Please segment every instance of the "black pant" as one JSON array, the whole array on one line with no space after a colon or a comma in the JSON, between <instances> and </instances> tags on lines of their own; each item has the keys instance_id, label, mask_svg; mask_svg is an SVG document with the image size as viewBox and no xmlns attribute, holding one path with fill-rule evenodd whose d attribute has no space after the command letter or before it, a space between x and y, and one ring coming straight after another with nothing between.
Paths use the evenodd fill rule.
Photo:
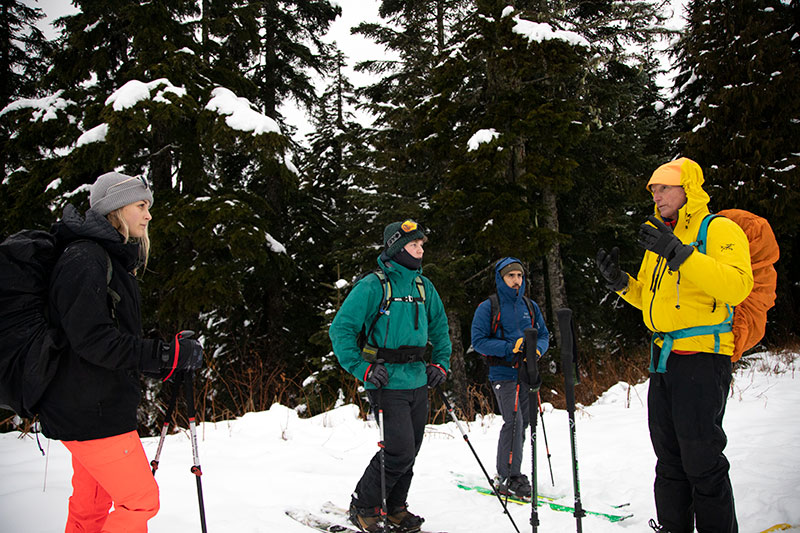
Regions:
<instances>
[{"instance_id":1,"label":"black pant","mask_svg":"<svg viewBox=\"0 0 800 533\"><path fill-rule=\"evenodd\" d=\"M413 475L413 468L416 456L421 446L428 414L428 388L424 386L416 389L369 391L370 402L373 406L378 405L383 409L384 427L386 493L389 512L405 504ZM357 485L353 497L353 502L356 506L365 508L380 507L381 500L380 451L374 455Z\"/></svg>"},{"instance_id":2,"label":"black pant","mask_svg":"<svg viewBox=\"0 0 800 533\"><path fill-rule=\"evenodd\" d=\"M733 495L729 474L729 464L723 453L727 440L722 425L731 379L731 363L730 356L706 353L683 355L671 353L668 360L667 372L663 374L651 373L648 397L648 413L650 436L657 459L654 489L659 523L672 533L691 533L696 526L699 533L738 533Z\"/></svg>"}]
</instances>

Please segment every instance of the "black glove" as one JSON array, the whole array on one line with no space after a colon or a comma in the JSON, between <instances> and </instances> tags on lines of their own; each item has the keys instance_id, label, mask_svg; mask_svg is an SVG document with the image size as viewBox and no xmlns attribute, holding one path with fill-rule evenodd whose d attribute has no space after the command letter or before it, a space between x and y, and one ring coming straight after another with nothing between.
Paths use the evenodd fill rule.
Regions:
<instances>
[{"instance_id":1,"label":"black glove","mask_svg":"<svg viewBox=\"0 0 800 533\"><path fill-rule=\"evenodd\" d=\"M620 269L618 260L619 254L619 247L614 247L609 254L605 249L601 248L597 251L596 262L599 270L602 276L607 282L606 286L608 289L616 292L625 288L628 283L628 274Z\"/></svg>"},{"instance_id":2,"label":"black glove","mask_svg":"<svg viewBox=\"0 0 800 533\"><path fill-rule=\"evenodd\" d=\"M191 338L195 333L189 330L185 330L176 334L171 343L161 345L162 378L165 381L171 377L175 371L197 370L202 366L203 354L203 349L201 344L196 340Z\"/></svg>"},{"instance_id":3,"label":"black glove","mask_svg":"<svg viewBox=\"0 0 800 533\"><path fill-rule=\"evenodd\" d=\"M673 271L677 271L681 264L691 255L694 250L693 246L683 244L678 237L674 235L673 231L662 222L651 214L648 219L653 225L644 222L640 227L638 242L640 246L659 255L667 260L667 266Z\"/></svg>"},{"instance_id":4,"label":"black glove","mask_svg":"<svg viewBox=\"0 0 800 533\"><path fill-rule=\"evenodd\" d=\"M428 364L426 368L427 382L427 386L430 388L434 388L442 384L446 379L446 371L440 366L436 364Z\"/></svg>"},{"instance_id":5,"label":"black glove","mask_svg":"<svg viewBox=\"0 0 800 533\"><path fill-rule=\"evenodd\" d=\"M371 383L377 387L381 388L388 384L389 378L388 372L384 365L380 363L372 363L368 369L365 378L365 382Z\"/></svg>"}]
</instances>

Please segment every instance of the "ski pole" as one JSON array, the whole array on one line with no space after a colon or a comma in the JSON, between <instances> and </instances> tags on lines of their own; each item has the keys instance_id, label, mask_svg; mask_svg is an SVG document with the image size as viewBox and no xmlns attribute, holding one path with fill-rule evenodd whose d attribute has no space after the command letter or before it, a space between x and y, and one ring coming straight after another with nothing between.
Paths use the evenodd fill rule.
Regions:
<instances>
[{"instance_id":1,"label":"ski pole","mask_svg":"<svg viewBox=\"0 0 800 533\"><path fill-rule=\"evenodd\" d=\"M567 308L557 310L557 315L561 336L562 367L565 381L565 392L570 430L570 442L571 446L575 509L574 515L576 519L577 533L582 533L582 525L581 520L585 513L581 503L576 440L575 413L575 385L579 380L577 361L577 354L574 339L574 328L572 320L572 311Z\"/></svg>"},{"instance_id":2,"label":"ski pole","mask_svg":"<svg viewBox=\"0 0 800 533\"><path fill-rule=\"evenodd\" d=\"M386 531L387 519L388 513L386 487L385 458L385 441L384 422L382 405L382 389L380 387L373 391L373 397L375 401L374 411L379 428L379 440L378 445L379 449L380 469L381 495L381 531Z\"/></svg>"},{"instance_id":3,"label":"ski pole","mask_svg":"<svg viewBox=\"0 0 800 533\"><path fill-rule=\"evenodd\" d=\"M531 442L532 464L531 485L532 489L531 500L531 517L530 522L532 529L532 533L537 533L539 523L538 512L538 489L537 458L536 454L537 444L536 432L537 428L537 417L535 412L531 408L534 401L534 394L538 394L541 383L541 381L538 371L536 347L538 338L538 330L531 328L524 330L525 344L526 364L528 376L529 413Z\"/></svg>"},{"instance_id":4,"label":"ski pole","mask_svg":"<svg viewBox=\"0 0 800 533\"><path fill-rule=\"evenodd\" d=\"M152 475L155 475L159 465L161 453L172 417L176 406L178 393L180 386L180 381L172 381L170 397L167 409L165 413L165 418L162 427L159 441L155 457L150 463Z\"/></svg>"},{"instance_id":5,"label":"ski pole","mask_svg":"<svg viewBox=\"0 0 800 533\"><path fill-rule=\"evenodd\" d=\"M540 391L537 391L537 399L539 412L541 419L541 424L542 426L547 458L548 462L549 471L551 479L551 483L553 487L555 486L551 460L551 453L549 447L543 413L544 414L542 405L541 400Z\"/></svg>"},{"instance_id":6,"label":"ski pole","mask_svg":"<svg viewBox=\"0 0 800 533\"><path fill-rule=\"evenodd\" d=\"M201 529L203 533L207 532L201 479L202 473L199 458L196 429L194 397L193 388L194 371L185 371L184 382L184 391L186 395L189 423L193 454L193 459L194 463L190 470L196 477L197 490L201 525Z\"/></svg>"},{"instance_id":7,"label":"ski pole","mask_svg":"<svg viewBox=\"0 0 800 533\"><path fill-rule=\"evenodd\" d=\"M507 506L503 501L495 487L493 482L490 476L486 470L477 453L470 441L458 418L455 416L453 408L443 391L439 390L440 397L441 397L448 413L459 429L462 435L464 440L467 444L472 452L485 476L493 492L496 496L517 533L521 533L520 532L508 510Z\"/></svg>"},{"instance_id":8,"label":"ski pole","mask_svg":"<svg viewBox=\"0 0 800 533\"><path fill-rule=\"evenodd\" d=\"M509 451L507 470L507 474L505 478L506 491L505 492L505 502L507 506L510 491L510 484L513 460L514 446L516 442L516 437L517 417L519 412L520 390L520 371L521 365L518 366L517 378L515 388L515 394L511 436L511 443Z\"/></svg>"}]
</instances>

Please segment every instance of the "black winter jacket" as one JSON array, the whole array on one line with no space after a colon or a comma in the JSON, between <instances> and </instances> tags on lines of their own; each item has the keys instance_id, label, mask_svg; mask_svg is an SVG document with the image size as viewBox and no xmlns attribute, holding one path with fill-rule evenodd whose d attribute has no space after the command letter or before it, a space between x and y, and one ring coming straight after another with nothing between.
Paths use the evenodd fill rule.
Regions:
<instances>
[{"instance_id":1,"label":"black winter jacket","mask_svg":"<svg viewBox=\"0 0 800 533\"><path fill-rule=\"evenodd\" d=\"M49 438L64 440L90 440L117 435L137 429L137 410L140 399L139 371L142 359L154 357L159 341L142 339L139 286L132 272L138 262L138 244L124 243L121 235L106 218L89 209L84 219L73 206L66 206L62 219L52 227L58 243L66 246L51 275L49 297L50 322L69 345L60 359L56 374L41 402L40 411L43 433ZM121 298L112 317L108 287L114 290ZM107 284L108 256L113 266L111 281Z\"/></svg>"}]
</instances>

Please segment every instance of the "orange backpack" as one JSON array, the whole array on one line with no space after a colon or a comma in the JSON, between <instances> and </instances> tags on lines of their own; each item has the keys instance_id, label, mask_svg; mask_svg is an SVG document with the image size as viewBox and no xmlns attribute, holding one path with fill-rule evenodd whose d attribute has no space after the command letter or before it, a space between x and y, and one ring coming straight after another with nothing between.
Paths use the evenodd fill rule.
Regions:
<instances>
[{"instance_id":1,"label":"orange backpack","mask_svg":"<svg viewBox=\"0 0 800 533\"><path fill-rule=\"evenodd\" d=\"M779 258L779 247L771 227L766 219L744 210L736 209L721 210L718 214L733 221L742 228L748 239L750 247L751 263L754 280L753 289L743 302L735 307L732 328L734 335L734 353L732 357L733 363L742 357L743 352L755 346L764 336L767 319L767 311L774 306L776 297L777 273L773 265ZM700 251L705 252L705 235L703 231L714 215L706 217L701 230L702 236L698 233L698 241L703 247Z\"/></svg>"}]
</instances>

